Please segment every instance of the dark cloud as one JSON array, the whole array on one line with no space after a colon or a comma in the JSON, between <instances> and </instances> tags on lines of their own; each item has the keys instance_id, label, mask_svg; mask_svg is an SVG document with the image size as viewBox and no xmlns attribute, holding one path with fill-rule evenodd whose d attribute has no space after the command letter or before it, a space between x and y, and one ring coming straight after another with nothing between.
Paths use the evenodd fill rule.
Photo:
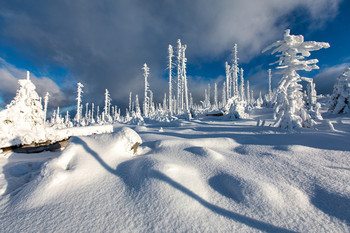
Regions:
<instances>
[{"instance_id":1,"label":"dark cloud","mask_svg":"<svg viewBox=\"0 0 350 233\"><path fill-rule=\"evenodd\" d=\"M215 60L231 49L234 42L239 43L241 62L247 62L253 57L260 53L262 47L274 39L279 38L286 24L275 22L297 7L302 7L310 12L311 18L322 22L335 15L339 1L318 0L316 5L314 0L288 0L284 1L276 0L239 1L227 0L218 1L210 0L205 1L195 0L191 1L179 0L152 1L134 0L101 0L97 1L79 0L60 0L54 1L40 0L34 1L6 0L1 2L0 17L0 36L3 43L23 53L26 58L32 60L39 68L48 64L66 68L75 81L81 81L85 86L85 95L98 102L102 103L104 90L108 87L114 101L123 105L127 104L129 91L142 94L143 82L141 66L146 62L151 69L150 84L155 93L161 99L167 88L167 80L164 78L168 43L175 44L178 37L188 45L187 54L189 63ZM73 80L66 82L72 84ZM197 89L191 92L197 93Z\"/></svg>"}]
</instances>

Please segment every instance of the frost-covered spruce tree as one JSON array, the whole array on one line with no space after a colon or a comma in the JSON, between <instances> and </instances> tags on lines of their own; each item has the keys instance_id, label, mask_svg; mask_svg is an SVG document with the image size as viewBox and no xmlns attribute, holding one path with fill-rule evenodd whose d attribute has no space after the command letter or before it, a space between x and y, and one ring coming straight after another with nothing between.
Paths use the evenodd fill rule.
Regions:
<instances>
[{"instance_id":1,"label":"frost-covered spruce tree","mask_svg":"<svg viewBox=\"0 0 350 233\"><path fill-rule=\"evenodd\" d=\"M250 89L249 80L247 80L246 84L247 82L246 87L246 94L247 104L249 105L251 101L250 96Z\"/></svg>"},{"instance_id":2,"label":"frost-covered spruce tree","mask_svg":"<svg viewBox=\"0 0 350 233\"><path fill-rule=\"evenodd\" d=\"M261 107L263 104L263 100L262 95L260 90L259 97L256 102L256 108L261 108Z\"/></svg>"},{"instance_id":3,"label":"frost-covered spruce tree","mask_svg":"<svg viewBox=\"0 0 350 233\"><path fill-rule=\"evenodd\" d=\"M143 123L144 121L143 117L142 117L139 101L138 95L136 93L135 98L135 115L133 119L132 118L133 123L138 124L138 125Z\"/></svg>"},{"instance_id":4,"label":"frost-covered spruce tree","mask_svg":"<svg viewBox=\"0 0 350 233\"><path fill-rule=\"evenodd\" d=\"M226 82L223 83L222 98L222 106L225 106L227 102L226 89Z\"/></svg>"},{"instance_id":5,"label":"frost-covered spruce tree","mask_svg":"<svg viewBox=\"0 0 350 233\"><path fill-rule=\"evenodd\" d=\"M313 127L314 122L309 114L308 114L303 102L301 89L303 85L299 84L301 78L297 71L302 70L309 71L320 68L315 64L319 61L317 59L305 60L305 57L311 56L310 51L313 51L329 47L329 43L311 41L309 42L304 42L304 37L301 35L290 35L290 30L288 28L284 35L284 39L276 42L264 49L263 52L275 48L272 52L272 54L278 53L279 60L271 65L278 63L277 69L283 69L283 76L280 81L277 90L276 95L275 115L277 119L275 125L287 129L291 129L305 127Z\"/></svg>"},{"instance_id":6,"label":"frost-covered spruce tree","mask_svg":"<svg viewBox=\"0 0 350 233\"><path fill-rule=\"evenodd\" d=\"M36 143L46 141L44 118L44 112L39 96L35 90L36 89L35 85L31 81L29 72L27 72L27 79L17 80L20 86L14 99L10 104L6 106L6 109L0 112L0 147L12 145Z\"/></svg>"},{"instance_id":7,"label":"frost-covered spruce tree","mask_svg":"<svg viewBox=\"0 0 350 233\"><path fill-rule=\"evenodd\" d=\"M75 119L76 124L79 125L81 120L81 116L82 108L81 103L82 97L82 93L83 93L82 89L84 86L79 81L77 84L77 99L76 97L77 103L77 111Z\"/></svg>"},{"instance_id":8,"label":"frost-covered spruce tree","mask_svg":"<svg viewBox=\"0 0 350 233\"><path fill-rule=\"evenodd\" d=\"M229 100L227 99L231 98L231 91L232 83L231 68L229 64L228 66L228 62L225 62L225 66L226 80L227 85L226 86L226 92L227 96L226 100Z\"/></svg>"},{"instance_id":9,"label":"frost-covered spruce tree","mask_svg":"<svg viewBox=\"0 0 350 233\"><path fill-rule=\"evenodd\" d=\"M244 79L243 72L244 74L243 68L241 68L240 73L240 78L241 76L240 83L240 91L239 89L240 95L240 101L243 101L244 103L245 99L245 94L244 83Z\"/></svg>"},{"instance_id":10,"label":"frost-covered spruce tree","mask_svg":"<svg viewBox=\"0 0 350 233\"><path fill-rule=\"evenodd\" d=\"M350 72L350 67L348 67L343 73L343 74L338 77L333 89L333 92L330 99L328 103L328 111L334 114L339 114L343 113L345 114L350 113L350 78L349 80Z\"/></svg>"},{"instance_id":11,"label":"frost-covered spruce tree","mask_svg":"<svg viewBox=\"0 0 350 233\"><path fill-rule=\"evenodd\" d=\"M148 95L149 89L149 85L148 81L149 73L150 70L146 63L145 63L142 69L145 72L143 73L144 79L144 86L145 84L144 93L143 111L145 117L148 117L149 111L149 99Z\"/></svg>"},{"instance_id":12,"label":"frost-covered spruce tree","mask_svg":"<svg viewBox=\"0 0 350 233\"><path fill-rule=\"evenodd\" d=\"M44 100L44 125L46 124L47 112L48 103L49 99L49 94L48 91L45 95Z\"/></svg>"},{"instance_id":13,"label":"frost-covered spruce tree","mask_svg":"<svg viewBox=\"0 0 350 233\"><path fill-rule=\"evenodd\" d=\"M235 42L233 49L232 53L233 53L232 63L231 68L232 76L231 74L232 80L232 86L233 96L235 97L239 96L238 79L239 68L238 67L238 47L236 43Z\"/></svg>"},{"instance_id":14,"label":"frost-covered spruce tree","mask_svg":"<svg viewBox=\"0 0 350 233\"><path fill-rule=\"evenodd\" d=\"M182 109L181 107L182 103L181 100L182 92L181 94L182 88L181 70L182 64L182 55L183 55L182 51L183 45L182 47L181 41L182 40L178 39L177 44L177 81L177 97L176 101L177 105L177 114L180 114Z\"/></svg>"},{"instance_id":15,"label":"frost-covered spruce tree","mask_svg":"<svg viewBox=\"0 0 350 233\"><path fill-rule=\"evenodd\" d=\"M306 98L305 105L306 103L306 108L311 117L315 120L323 120L323 119L319 111L321 107L320 103L317 103L317 93L315 87L315 83L313 83L313 79L304 77L304 78L301 79L307 82Z\"/></svg>"},{"instance_id":16,"label":"frost-covered spruce tree","mask_svg":"<svg viewBox=\"0 0 350 233\"><path fill-rule=\"evenodd\" d=\"M171 116L173 115L172 100L172 82L172 58L174 57L173 50L173 49L172 45L169 45L168 50L169 53L168 58L169 59L168 62L169 78L169 112Z\"/></svg>"},{"instance_id":17,"label":"frost-covered spruce tree","mask_svg":"<svg viewBox=\"0 0 350 233\"><path fill-rule=\"evenodd\" d=\"M214 106L216 110L218 107L218 98L217 87L217 83L215 83L214 86Z\"/></svg>"},{"instance_id":18,"label":"frost-covered spruce tree","mask_svg":"<svg viewBox=\"0 0 350 233\"><path fill-rule=\"evenodd\" d=\"M268 96L268 101L271 102L272 100L272 87L271 82L272 78L271 69L268 69L268 81L269 85Z\"/></svg>"},{"instance_id":19,"label":"frost-covered spruce tree","mask_svg":"<svg viewBox=\"0 0 350 233\"><path fill-rule=\"evenodd\" d=\"M181 97L181 105L182 113L185 113L186 117L186 118L190 119L191 118L189 108L189 98L188 93L187 76L186 69L187 67L186 62L187 64L187 59L185 54L187 47L188 46L184 45L182 47L181 53L182 51L181 62L181 80L182 84Z\"/></svg>"},{"instance_id":20,"label":"frost-covered spruce tree","mask_svg":"<svg viewBox=\"0 0 350 233\"><path fill-rule=\"evenodd\" d=\"M110 115L111 101L110 93L109 93L108 89L105 89L105 98L104 113L104 117L106 118L102 120L109 122L112 120L112 119Z\"/></svg>"}]
</instances>

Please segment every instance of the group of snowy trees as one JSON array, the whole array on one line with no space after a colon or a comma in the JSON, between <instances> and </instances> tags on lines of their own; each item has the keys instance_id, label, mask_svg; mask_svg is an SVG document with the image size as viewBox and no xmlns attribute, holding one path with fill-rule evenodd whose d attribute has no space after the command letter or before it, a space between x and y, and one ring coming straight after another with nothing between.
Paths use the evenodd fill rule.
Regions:
<instances>
[{"instance_id":1,"label":"group of snowy trees","mask_svg":"<svg viewBox=\"0 0 350 233\"><path fill-rule=\"evenodd\" d=\"M214 89L209 83L204 92L204 99L199 104L193 103L192 95L188 90L186 66L187 62L186 53L187 46L178 41L175 52L171 44L168 48L168 70L169 86L168 91L164 93L163 103L155 104L154 97L149 84L150 70L146 63L142 67L144 82L144 94L141 108L138 94L134 96L130 93L129 98L129 105L123 117L119 108L111 104L110 92L106 89L104 95L104 106L102 111L93 103L85 103L85 115L83 112L84 106L82 97L84 85L77 83L76 116L71 120L68 111L61 117L59 106L53 113L51 119L47 120L48 111L49 93L44 96L44 106L42 106L41 99L35 91L35 87L30 78L29 71L27 75L27 79L19 80L20 87L15 98L0 115L0 120L3 124L0 129L2 134L10 135L15 138L16 127L27 129L28 133L18 140L25 142L31 141L34 134L37 142L45 139L43 127L47 126L62 128L100 124L109 124L115 121L136 124L141 124L147 119L162 121L169 121L179 118L190 119L198 115L204 115L212 113L214 115L227 115L233 118L247 118L250 111L255 108L274 107L275 126L290 129L314 126L317 120L322 120L314 82L312 78L301 77L297 72L301 70L308 71L318 68L316 59L306 60L305 58L311 56L310 52L329 47L328 43L311 41L305 43L303 35L290 35L290 30L286 30L283 39L276 42L266 48L263 52L273 49L271 54L277 54L278 61L269 65L278 64L276 69L282 70L282 77L276 89L272 89L271 80L273 75L270 68L267 73L268 83L268 90L263 97L260 91L259 96L256 100L249 80L245 81L243 68L238 65L237 43L233 46L231 63L225 62L225 80L221 83L222 87L218 89L218 83L214 83ZM349 78L350 66L338 79L334 87L334 91L328 104L329 112L336 113L350 113L350 82ZM304 93L301 81L307 82L306 89ZM222 90L220 99L218 90Z\"/></svg>"},{"instance_id":2,"label":"group of snowy trees","mask_svg":"<svg viewBox=\"0 0 350 233\"><path fill-rule=\"evenodd\" d=\"M181 41L182 40L178 39L177 44L176 54L177 54L176 58L176 62L173 62L174 53L173 46L169 44L168 51L169 55L168 56L168 61L169 81L168 102L167 100L168 106L168 111L171 117L174 113L178 115L185 114L189 118L191 117L189 112L190 108L189 94L187 82L186 63L187 63L186 52L187 45L182 45ZM173 95L173 87L175 83L176 89L176 95ZM176 68L176 76L174 75L173 68Z\"/></svg>"}]
</instances>

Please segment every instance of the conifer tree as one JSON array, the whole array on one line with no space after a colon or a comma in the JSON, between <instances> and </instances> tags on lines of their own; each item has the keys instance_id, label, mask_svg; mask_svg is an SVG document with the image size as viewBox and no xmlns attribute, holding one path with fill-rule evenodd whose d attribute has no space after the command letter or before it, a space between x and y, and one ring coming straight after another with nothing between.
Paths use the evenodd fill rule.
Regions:
<instances>
[{"instance_id":1,"label":"conifer tree","mask_svg":"<svg viewBox=\"0 0 350 233\"><path fill-rule=\"evenodd\" d=\"M314 122L306 110L303 102L301 89L303 85L299 84L301 78L297 71L302 70L309 71L320 68L315 64L319 61L317 59L305 60L305 57L311 56L310 51L318 50L322 48L326 48L330 47L328 43L318 42L312 41L308 42L304 42L304 37L301 35L290 35L290 31L288 28L285 32L283 40L280 40L267 47L263 52L275 48L272 52L272 54L278 53L279 60L271 65L278 63L277 69L283 69L283 76L279 83L276 94L277 96L275 110L275 114L277 118L276 125L286 129L291 129L305 127L313 127Z\"/></svg>"},{"instance_id":2,"label":"conifer tree","mask_svg":"<svg viewBox=\"0 0 350 233\"><path fill-rule=\"evenodd\" d=\"M350 67L348 67L343 73L343 74L338 77L333 89L333 92L330 99L328 103L328 111L334 114L340 114L344 113L345 114L350 113L350 78L349 80L350 72Z\"/></svg>"},{"instance_id":3,"label":"conifer tree","mask_svg":"<svg viewBox=\"0 0 350 233\"><path fill-rule=\"evenodd\" d=\"M83 92L82 89L84 86L79 81L77 84L77 99L76 97L77 103L77 111L75 119L76 120L76 124L79 125L81 120L81 115L82 109L81 105L82 95Z\"/></svg>"},{"instance_id":4,"label":"conifer tree","mask_svg":"<svg viewBox=\"0 0 350 233\"><path fill-rule=\"evenodd\" d=\"M47 91L44 98L44 125L46 124L47 112L48 103L49 99L49 94Z\"/></svg>"},{"instance_id":5,"label":"conifer tree","mask_svg":"<svg viewBox=\"0 0 350 233\"><path fill-rule=\"evenodd\" d=\"M142 69L143 69L144 73L143 72L144 80L144 84L145 86L144 91L144 95L143 110L145 117L148 117L149 113L150 102L149 99L148 95L149 89L149 85L148 81L149 73L150 70L146 63L145 63Z\"/></svg>"},{"instance_id":6,"label":"conifer tree","mask_svg":"<svg viewBox=\"0 0 350 233\"><path fill-rule=\"evenodd\" d=\"M240 73L240 78L241 76L240 83L240 99L241 101L245 101L245 94L244 83L243 68L241 68Z\"/></svg>"},{"instance_id":7,"label":"conifer tree","mask_svg":"<svg viewBox=\"0 0 350 233\"><path fill-rule=\"evenodd\" d=\"M169 112L171 116L173 115L172 92L172 63L172 59L174 56L173 52L173 48L172 45L169 45L168 50L169 53L168 58L169 59L168 62L169 78Z\"/></svg>"},{"instance_id":8,"label":"conifer tree","mask_svg":"<svg viewBox=\"0 0 350 233\"><path fill-rule=\"evenodd\" d=\"M218 98L217 87L217 83L215 83L214 86L214 101L215 109L219 108L218 107Z\"/></svg>"}]
</instances>

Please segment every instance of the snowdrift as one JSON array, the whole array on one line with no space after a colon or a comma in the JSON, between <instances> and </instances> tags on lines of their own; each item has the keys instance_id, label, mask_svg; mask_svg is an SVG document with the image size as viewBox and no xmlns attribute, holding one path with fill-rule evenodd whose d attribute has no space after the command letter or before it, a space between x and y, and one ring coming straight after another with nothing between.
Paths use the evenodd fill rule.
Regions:
<instances>
[{"instance_id":1,"label":"snowdrift","mask_svg":"<svg viewBox=\"0 0 350 233\"><path fill-rule=\"evenodd\" d=\"M36 165L37 176L33 173L31 178L4 194L0 200L2 228L6 232L31 232L46 231L65 232L69 231L118 232L167 232L175 230L181 232L320 232L348 232L350 221L349 159L350 149L346 142L348 138L350 120L334 125L336 129L344 128L348 131L344 132L321 130L316 133L310 130L295 134L287 134L282 130L265 126L257 127L252 119L233 123L229 121L216 122L194 121L175 126L163 124L161 131L159 126L135 126L136 132L129 128L116 129L117 133L84 137L74 137L66 149L58 156L54 153L47 153L47 156L56 156L43 165ZM12 166L20 166L14 161L9 161L3 166L6 182L16 174L10 172ZM136 156L130 148L137 142L141 143ZM18 179L22 175L17 173Z\"/></svg>"}]
</instances>

